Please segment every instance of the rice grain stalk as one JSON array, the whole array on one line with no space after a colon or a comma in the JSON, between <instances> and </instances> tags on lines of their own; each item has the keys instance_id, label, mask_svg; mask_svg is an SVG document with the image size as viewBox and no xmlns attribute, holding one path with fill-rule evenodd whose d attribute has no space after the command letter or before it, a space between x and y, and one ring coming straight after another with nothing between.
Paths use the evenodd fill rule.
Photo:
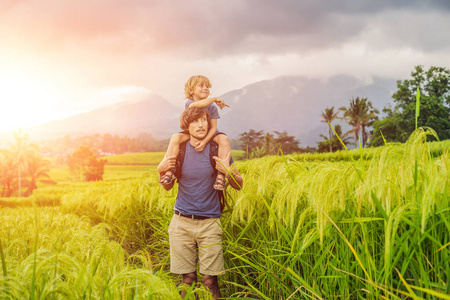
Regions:
<instances>
[{"instance_id":1,"label":"rice grain stalk","mask_svg":"<svg viewBox=\"0 0 450 300\"><path fill-rule=\"evenodd\" d=\"M320 243L323 244L325 226L327 222L326 215L330 214L333 211L340 212L345 209L347 197L354 200L355 195L350 189L352 186L347 183L350 182L356 177L355 170L352 164L347 162L345 163L322 163L318 165L317 170L311 178L310 194L309 195L311 203L316 209L317 219L317 227L320 234Z\"/></svg>"},{"instance_id":2,"label":"rice grain stalk","mask_svg":"<svg viewBox=\"0 0 450 300\"><path fill-rule=\"evenodd\" d=\"M29 290L20 279L19 279L15 277L9 276L9 278L0 277L0 299L29 299L30 297Z\"/></svg>"},{"instance_id":3,"label":"rice grain stalk","mask_svg":"<svg viewBox=\"0 0 450 300\"><path fill-rule=\"evenodd\" d=\"M2 240L0 237L0 256L2 263L2 267L4 279L8 277L7 271L7 267L5 259L4 251L3 250Z\"/></svg>"},{"instance_id":4,"label":"rice grain stalk","mask_svg":"<svg viewBox=\"0 0 450 300\"><path fill-rule=\"evenodd\" d=\"M120 297L127 299L159 299L163 300L168 299L177 299L179 296L176 286L168 277L159 277L152 273L151 271L143 269L133 269L127 268L115 274L108 283L108 294L110 299L116 299ZM204 288L202 289L196 289L196 294L202 295L206 292Z\"/></svg>"},{"instance_id":5,"label":"rice grain stalk","mask_svg":"<svg viewBox=\"0 0 450 300\"><path fill-rule=\"evenodd\" d=\"M364 273L366 277L369 282L373 282L372 281L370 274L368 273L355 249L345 236L341 230L333 220L322 210L322 212L331 223L337 230L339 234L343 239L348 246L356 259L358 263L358 264Z\"/></svg>"},{"instance_id":6,"label":"rice grain stalk","mask_svg":"<svg viewBox=\"0 0 450 300\"><path fill-rule=\"evenodd\" d=\"M438 139L436 132L432 128L421 127L413 132L405 144L406 150L405 154L410 161L414 161L414 168L410 167L410 171L413 175L412 181L414 188L411 192L409 199L414 199L413 205L420 208L422 212L421 216L422 218L421 222L422 232L424 232L426 227L426 221L432 211L431 209L435 204L435 197L429 197L428 193L435 194L431 190L433 185L430 180L438 174L433 174L433 163L429 146L426 140L428 136L433 136ZM431 183L432 187L428 187Z\"/></svg>"},{"instance_id":7,"label":"rice grain stalk","mask_svg":"<svg viewBox=\"0 0 450 300\"><path fill-rule=\"evenodd\" d=\"M389 215L393 208L402 203L401 190L398 183L399 173L399 163L403 157L404 149L401 145L395 144L390 144L378 148L376 155L380 159L373 159L368 162L367 170L364 182L360 187L360 193L368 200L366 200L372 207L373 210L375 207L372 194L374 193L377 199L381 199L382 206L387 215Z\"/></svg>"},{"instance_id":8,"label":"rice grain stalk","mask_svg":"<svg viewBox=\"0 0 450 300\"><path fill-rule=\"evenodd\" d=\"M311 204L308 201L308 197L310 182L310 174L305 168L305 166L297 163L296 164L292 163L291 167L294 178L292 182L289 176L285 173L278 173L279 182L274 184L274 193L271 206L277 216L278 220L282 221L284 225L288 225L292 228L294 227L299 214ZM272 226L274 220L270 220Z\"/></svg>"},{"instance_id":9,"label":"rice grain stalk","mask_svg":"<svg viewBox=\"0 0 450 300\"><path fill-rule=\"evenodd\" d=\"M407 210L413 208L411 204L405 204L395 209L389 216L389 219L385 226L384 234L385 240L383 247L384 247L384 280L385 286L392 288L392 271L393 267L392 258L392 250L394 247L395 239L400 221Z\"/></svg>"}]
</instances>

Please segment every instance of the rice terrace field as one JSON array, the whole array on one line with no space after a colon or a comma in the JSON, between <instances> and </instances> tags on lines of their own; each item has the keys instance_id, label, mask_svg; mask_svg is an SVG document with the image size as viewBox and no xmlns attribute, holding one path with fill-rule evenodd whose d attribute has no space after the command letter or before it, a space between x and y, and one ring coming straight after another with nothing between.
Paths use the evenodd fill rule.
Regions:
<instances>
[{"instance_id":1,"label":"rice terrace field","mask_svg":"<svg viewBox=\"0 0 450 300\"><path fill-rule=\"evenodd\" d=\"M326 154L299 154L238 161L237 165L244 178L244 187L240 192L228 188L227 201L228 205L222 218L226 272L219 280L223 295L228 299L450 299L450 141L426 143L427 132L418 129L404 144L390 144L377 148L350 150ZM50 174L56 185L39 187L29 198L0 198L0 252L1 256L0 299L180 299L179 278L169 272L169 249L167 229L173 212L176 188L168 192L158 185L156 167L164 153L146 153L108 158L103 182L72 182L67 169L55 167ZM210 295L201 285L188 290L187 299L209 299ZM234 152L235 157L244 153Z\"/></svg>"}]
</instances>

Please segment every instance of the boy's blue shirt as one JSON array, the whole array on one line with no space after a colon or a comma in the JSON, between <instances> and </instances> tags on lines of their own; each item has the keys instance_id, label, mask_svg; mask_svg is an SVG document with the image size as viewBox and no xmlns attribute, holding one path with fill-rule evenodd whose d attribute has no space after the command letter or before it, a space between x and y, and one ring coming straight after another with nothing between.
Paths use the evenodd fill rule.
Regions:
<instances>
[{"instance_id":1,"label":"boy's blue shirt","mask_svg":"<svg viewBox=\"0 0 450 300\"><path fill-rule=\"evenodd\" d=\"M205 107L205 108L209 113L211 117L211 119L219 119L220 117L217 106L216 107L215 103L213 103ZM187 109L191 103L196 102L193 100L187 100L187 101L185 104L185 109Z\"/></svg>"}]
</instances>

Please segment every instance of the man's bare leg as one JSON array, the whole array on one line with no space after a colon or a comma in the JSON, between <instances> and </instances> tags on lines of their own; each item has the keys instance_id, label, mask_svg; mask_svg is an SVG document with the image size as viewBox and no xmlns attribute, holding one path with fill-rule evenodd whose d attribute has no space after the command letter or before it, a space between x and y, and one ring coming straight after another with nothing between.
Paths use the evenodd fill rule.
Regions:
<instances>
[{"instance_id":1,"label":"man's bare leg","mask_svg":"<svg viewBox=\"0 0 450 300\"><path fill-rule=\"evenodd\" d=\"M166 157L173 156L177 156L179 151L180 145L183 142L189 140L189 135L185 133L177 133L171 136L168 148L166 153ZM174 172L173 168L172 170L167 171L160 181L161 184L166 185L171 183L173 179Z\"/></svg>"},{"instance_id":2,"label":"man's bare leg","mask_svg":"<svg viewBox=\"0 0 450 300\"><path fill-rule=\"evenodd\" d=\"M194 272L192 273L183 274L182 277L182 283L190 286L196 282L197 282L197 276L196 272ZM186 297L186 292L182 290L181 295L182 299L185 295Z\"/></svg>"},{"instance_id":3,"label":"man's bare leg","mask_svg":"<svg viewBox=\"0 0 450 300\"><path fill-rule=\"evenodd\" d=\"M231 151L231 149L228 137L224 134L217 134L213 139L213 141L217 143L219 147L218 148L218 157L221 159L225 159L230 151ZM216 182L214 186L215 189L223 190L225 186L225 178L226 174L223 174L219 172L217 175Z\"/></svg>"},{"instance_id":4,"label":"man's bare leg","mask_svg":"<svg viewBox=\"0 0 450 300\"><path fill-rule=\"evenodd\" d=\"M203 275L202 282L206 287L208 287L212 295L214 300L220 299L221 298L221 294L220 289L218 284L218 280L217 276L205 275Z\"/></svg>"}]
</instances>

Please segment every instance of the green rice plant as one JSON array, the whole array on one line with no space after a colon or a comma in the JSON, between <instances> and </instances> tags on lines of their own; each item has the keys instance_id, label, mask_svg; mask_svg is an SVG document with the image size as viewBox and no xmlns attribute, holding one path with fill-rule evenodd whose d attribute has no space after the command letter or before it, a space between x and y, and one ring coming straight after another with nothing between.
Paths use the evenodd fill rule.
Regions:
<instances>
[{"instance_id":1,"label":"green rice plant","mask_svg":"<svg viewBox=\"0 0 450 300\"><path fill-rule=\"evenodd\" d=\"M156 165L105 165L105 172L103 178L104 181L108 181L112 180L116 181L120 181L137 178L149 177L149 174L154 174L156 171Z\"/></svg>"},{"instance_id":2,"label":"green rice plant","mask_svg":"<svg viewBox=\"0 0 450 300\"><path fill-rule=\"evenodd\" d=\"M107 157L107 165L158 165L163 158L165 153L163 152L147 152L145 153L132 153L116 155Z\"/></svg>"},{"instance_id":3,"label":"green rice plant","mask_svg":"<svg viewBox=\"0 0 450 300\"><path fill-rule=\"evenodd\" d=\"M449 282L450 258L450 196L449 192L450 154L448 141L427 143L426 136L434 133L427 129L418 129L405 144L390 143L380 148L351 150L340 153L276 156L236 162L236 166L244 177L244 185L241 191L226 190L229 207L222 218L227 274L220 279L224 296L228 299L400 299L408 298L445 299L450 292ZM61 198L61 206L32 208L0 209L0 234L3 275L0 279L0 294L8 298L25 298L128 299L175 299L184 288L192 299L196 296L208 298L210 294L202 287L195 286L190 289L173 284L177 279L168 274L169 252L167 228L172 215L177 188L167 192L159 185L155 167L115 165L109 167L104 181L87 183L64 180L53 187L44 187L34 196L44 199Z\"/></svg>"},{"instance_id":4,"label":"green rice plant","mask_svg":"<svg viewBox=\"0 0 450 300\"><path fill-rule=\"evenodd\" d=\"M396 299L403 296L418 297L410 291L427 298L444 295L448 290L447 281L449 228L449 196L448 192L449 166L448 148L443 150L439 156L433 156L425 137L433 131L418 129L405 144L391 144L375 149L369 149L370 156L365 156L366 149L361 149L358 160L333 162L325 160L299 160L303 156L271 157L242 162L237 165L244 177L244 188L239 192L231 190L227 192L233 208L229 213L230 222L226 223L227 241L227 252L231 275L226 282L233 295L250 295L263 298L313 298L348 297L377 299L383 297ZM435 215L439 211L438 217L446 222L436 222ZM279 283L281 274L292 274L282 278L283 284ZM329 223L334 221L335 231Z\"/></svg>"},{"instance_id":5,"label":"green rice plant","mask_svg":"<svg viewBox=\"0 0 450 300\"><path fill-rule=\"evenodd\" d=\"M152 177L114 182L101 182L93 183L83 193L77 192L66 194L62 200L62 211L75 213L89 218L92 224L105 223L111 226L114 239L119 240L124 239L123 246L129 253L134 253L140 250L144 249L163 259L163 263L157 265L164 267L167 262L168 245L163 243L167 238L166 230L170 221L170 217L173 213L174 197L176 190L168 193L160 187L156 173Z\"/></svg>"},{"instance_id":6,"label":"green rice plant","mask_svg":"<svg viewBox=\"0 0 450 300\"><path fill-rule=\"evenodd\" d=\"M179 294L179 288L173 283L173 279L162 273L155 273L148 269L142 268L136 268L126 262L127 256L120 244L109 239L111 230L106 224L99 224L93 227L87 221L70 214L62 214L58 208L39 208L36 215L30 207L20 209L6 209L0 210L0 222L5 225L0 228L0 238L4 252L2 259L3 268L7 269L0 278L0 299L21 299L25 298L46 299L146 299L176 299Z\"/></svg>"}]
</instances>

